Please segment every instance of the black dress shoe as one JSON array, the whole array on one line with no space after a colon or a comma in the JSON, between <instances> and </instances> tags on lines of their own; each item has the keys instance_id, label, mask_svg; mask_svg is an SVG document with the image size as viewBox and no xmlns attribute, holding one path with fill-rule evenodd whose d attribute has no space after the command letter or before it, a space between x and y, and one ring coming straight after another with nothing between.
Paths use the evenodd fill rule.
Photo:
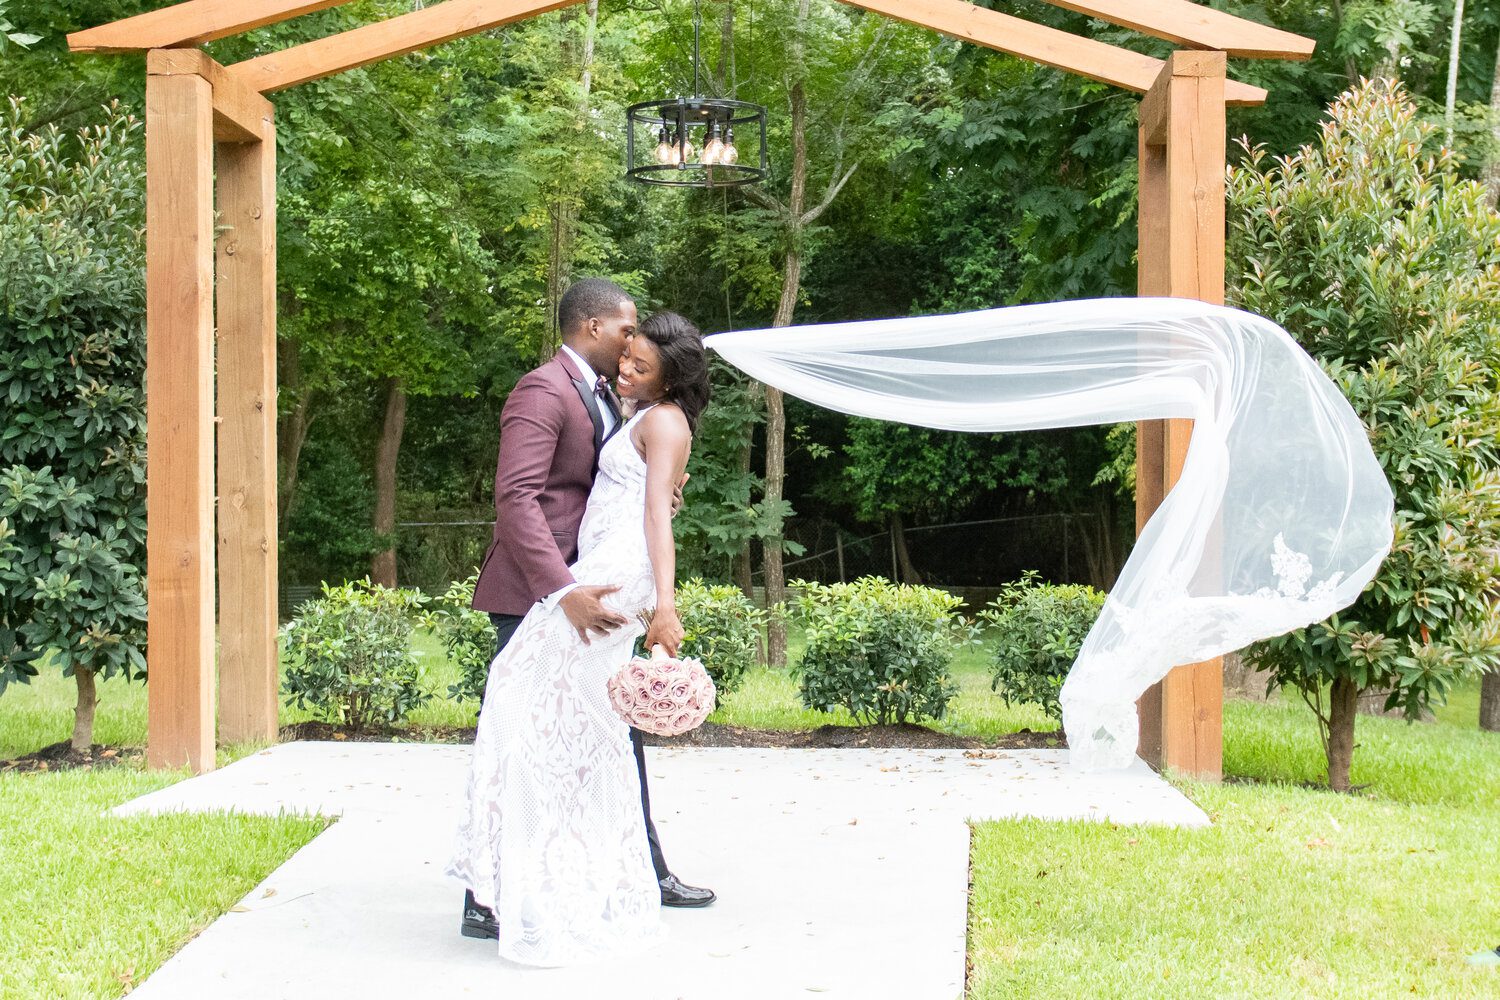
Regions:
<instances>
[{"instance_id":1,"label":"black dress shoe","mask_svg":"<svg viewBox=\"0 0 1500 1000\"><path fill-rule=\"evenodd\" d=\"M680 882L675 875L669 875L659 880L662 905L681 908L693 908L706 906L714 902L716 898L715 893L708 889L689 886Z\"/></svg>"},{"instance_id":2,"label":"black dress shoe","mask_svg":"<svg viewBox=\"0 0 1500 1000\"><path fill-rule=\"evenodd\" d=\"M466 890L461 927L461 934L466 937L485 939L498 939L498 925L492 910L477 903L471 891Z\"/></svg>"}]
</instances>

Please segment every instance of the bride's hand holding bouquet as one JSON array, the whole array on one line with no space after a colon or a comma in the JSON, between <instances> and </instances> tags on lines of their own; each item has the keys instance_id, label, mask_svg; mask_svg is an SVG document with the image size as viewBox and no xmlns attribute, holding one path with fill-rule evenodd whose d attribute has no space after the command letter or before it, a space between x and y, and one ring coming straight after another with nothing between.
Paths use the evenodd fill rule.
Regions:
<instances>
[{"instance_id":1,"label":"bride's hand holding bouquet","mask_svg":"<svg viewBox=\"0 0 1500 1000\"><path fill-rule=\"evenodd\" d=\"M676 657L684 638L685 634L675 603L669 601L658 605L657 610L646 619L648 627L643 644L648 651L659 645L664 649L668 656Z\"/></svg>"}]
</instances>

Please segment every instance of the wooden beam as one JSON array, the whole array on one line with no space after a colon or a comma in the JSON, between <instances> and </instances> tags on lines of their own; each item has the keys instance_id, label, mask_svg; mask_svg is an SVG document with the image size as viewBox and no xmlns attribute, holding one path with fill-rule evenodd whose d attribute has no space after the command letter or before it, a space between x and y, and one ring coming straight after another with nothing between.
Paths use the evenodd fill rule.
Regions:
<instances>
[{"instance_id":1,"label":"wooden beam","mask_svg":"<svg viewBox=\"0 0 1500 1000\"><path fill-rule=\"evenodd\" d=\"M1234 57L1303 60L1311 58L1316 44L1314 40L1184 0L1045 0L1050 4L1129 28L1188 47L1223 51Z\"/></svg>"},{"instance_id":2,"label":"wooden beam","mask_svg":"<svg viewBox=\"0 0 1500 1000\"><path fill-rule=\"evenodd\" d=\"M578 3L582 0L450 0L433 6L229 66L230 73L261 93L272 92L508 24Z\"/></svg>"},{"instance_id":3,"label":"wooden beam","mask_svg":"<svg viewBox=\"0 0 1500 1000\"><path fill-rule=\"evenodd\" d=\"M194 49L151 50L147 55L147 74L163 76L185 75L202 77L208 81L212 89L215 141L257 143L261 140L264 124L273 118L274 106L259 93L228 73L227 69L201 51Z\"/></svg>"},{"instance_id":4,"label":"wooden beam","mask_svg":"<svg viewBox=\"0 0 1500 1000\"><path fill-rule=\"evenodd\" d=\"M1224 52L1176 52L1142 102L1138 142L1140 170L1138 291L1142 295L1186 297L1223 305L1225 276L1225 173ZM1222 777L1222 660L1177 667L1139 701L1141 755L1152 763L1211 781ZM1138 425L1137 494L1137 531L1141 530L1181 475L1192 430L1191 420L1146 421Z\"/></svg>"},{"instance_id":5,"label":"wooden beam","mask_svg":"<svg viewBox=\"0 0 1500 1000\"><path fill-rule=\"evenodd\" d=\"M1146 93L1166 68L1162 60L1024 20L961 0L842 0L848 4L966 41L1139 93ZM1230 80L1224 89L1227 103L1238 106L1260 105L1266 101L1266 90Z\"/></svg>"},{"instance_id":6,"label":"wooden beam","mask_svg":"<svg viewBox=\"0 0 1500 1000\"><path fill-rule=\"evenodd\" d=\"M150 767L210 770L215 764L213 697L214 629L213 284L212 92L208 80L192 75L154 75L146 80L147 238L147 354L148 512L147 557L149 675L147 761Z\"/></svg>"},{"instance_id":7,"label":"wooden beam","mask_svg":"<svg viewBox=\"0 0 1500 1000\"><path fill-rule=\"evenodd\" d=\"M278 731L276 381L276 148L274 123L267 117L257 143L221 144L217 152L219 223L224 227L217 244L217 342L219 626L219 735L221 742L275 742Z\"/></svg>"},{"instance_id":8,"label":"wooden beam","mask_svg":"<svg viewBox=\"0 0 1500 1000\"><path fill-rule=\"evenodd\" d=\"M71 51L103 53L123 52L198 45L346 3L349 0L188 0L167 7L69 34L68 43Z\"/></svg>"}]
</instances>

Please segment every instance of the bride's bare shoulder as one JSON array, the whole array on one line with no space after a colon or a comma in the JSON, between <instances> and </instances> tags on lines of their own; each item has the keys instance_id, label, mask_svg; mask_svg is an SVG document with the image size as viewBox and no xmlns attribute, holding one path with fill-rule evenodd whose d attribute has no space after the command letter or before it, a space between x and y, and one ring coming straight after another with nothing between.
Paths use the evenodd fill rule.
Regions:
<instances>
[{"instance_id":1,"label":"bride's bare shoulder","mask_svg":"<svg viewBox=\"0 0 1500 1000\"><path fill-rule=\"evenodd\" d=\"M674 437L692 437L686 416L677 404L670 402L662 402L652 407L642 418L641 423L643 432L667 435Z\"/></svg>"}]
</instances>

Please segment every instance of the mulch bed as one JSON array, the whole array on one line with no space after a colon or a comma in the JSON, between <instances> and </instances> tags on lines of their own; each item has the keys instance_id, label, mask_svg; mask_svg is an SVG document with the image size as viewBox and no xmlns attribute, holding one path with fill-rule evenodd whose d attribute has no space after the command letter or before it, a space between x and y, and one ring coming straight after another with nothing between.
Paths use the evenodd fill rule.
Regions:
<instances>
[{"instance_id":1,"label":"mulch bed","mask_svg":"<svg viewBox=\"0 0 1500 1000\"><path fill-rule=\"evenodd\" d=\"M769 731L706 723L697 729L678 737L666 738L646 736L646 744L661 746L821 748L1010 749L1049 749L1066 747L1065 737L1060 731L1041 733L1024 730L991 740L952 735L911 723L879 726L844 726L826 725L810 731Z\"/></svg>"},{"instance_id":2,"label":"mulch bed","mask_svg":"<svg viewBox=\"0 0 1500 1000\"><path fill-rule=\"evenodd\" d=\"M690 733L670 738L646 736L647 745L671 747L847 748L986 749L1065 749L1066 741L1062 731L1034 732L1028 729L990 740L946 734L915 724L855 727L826 725L810 731L770 731L707 723ZM308 741L472 743L476 728L417 726L379 730L354 730L325 722L309 721L281 727L280 741ZM142 748L95 745L87 752L74 752L66 740L13 759L0 761L0 771L25 773L106 767L141 760Z\"/></svg>"},{"instance_id":3,"label":"mulch bed","mask_svg":"<svg viewBox=\"0 0 1500 1000\"><path fill-rule=\"evenodd\" d=\"M647 745L672 747L845 748L998 749L1043 749L1066 748L1063 732L1033 732L1027 729L992 740L946 734L915 724L855 727L826 725L810 731L771 731L708 723L682 736L667 738L646 736ZM282 741L301 740L368 742L472 742L476 730L472 727L412 727L383 731L356 731L323 722L305 722L283 727L280 734Z\"/></svg>"},{"instance_id":4,"label":"mulch bed","mask_svg":"<svg viewBox=\"0 0 1500 1000\"><path fill-rule=\"evenodd\" d=\"M116 766L122 763L140 761L143 752L141 748L133 748L95 744L87 751L76 751L72 749L70 741L62 741L12 759L0 761L0 771L21 773L57 771L75 769L86 770Z\"/></svg>"}]
</instances>

